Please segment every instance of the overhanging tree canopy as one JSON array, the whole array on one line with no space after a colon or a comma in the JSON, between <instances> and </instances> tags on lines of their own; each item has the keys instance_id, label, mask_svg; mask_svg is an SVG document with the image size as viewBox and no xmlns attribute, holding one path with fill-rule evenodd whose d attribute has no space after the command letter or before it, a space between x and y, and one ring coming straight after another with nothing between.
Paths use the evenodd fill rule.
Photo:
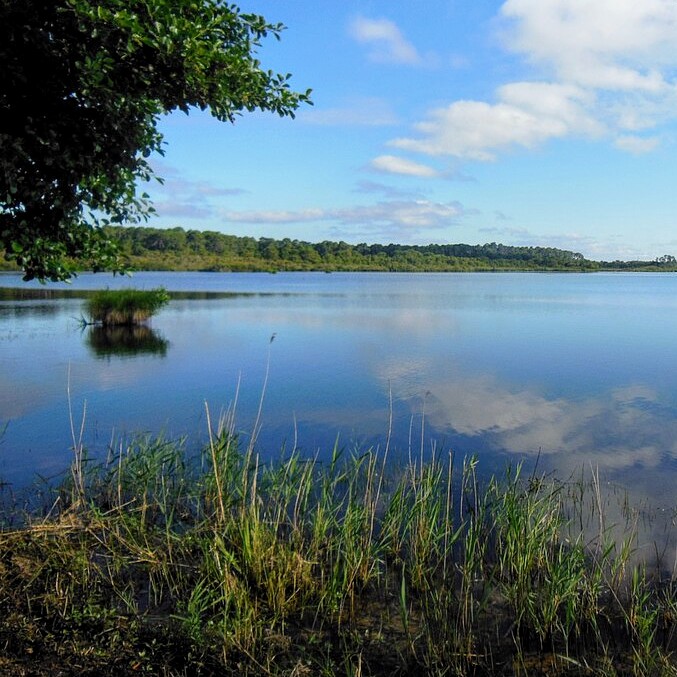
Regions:
<instances>
[{"instance_id":1,"label":"overhanging tree canopy","mask_svg":"<svg viewBox=\"0 0 677 677\"><path fill-rule=\"evenodd\" d=\"M270 34L278 39L283 26L269 23L261 16L241 13L237 7L217 0L0 0L0 247L24 269L25 279L67 280L74 272L73 259L86 263L96 270L117 268L116 247L97 226L113 223L137 223L153 212L145 194L137 195L136 184L153 176L146 159L154 152L162 153L162 137L156 128L160 115L173 110L208 109L219 120L232 122L240 112L260 109L291 117L301 104L309 101L310 90L300 93L290 90L289 76L263 70L255 54L261 40Z\"/></svg>"}]
</instances>

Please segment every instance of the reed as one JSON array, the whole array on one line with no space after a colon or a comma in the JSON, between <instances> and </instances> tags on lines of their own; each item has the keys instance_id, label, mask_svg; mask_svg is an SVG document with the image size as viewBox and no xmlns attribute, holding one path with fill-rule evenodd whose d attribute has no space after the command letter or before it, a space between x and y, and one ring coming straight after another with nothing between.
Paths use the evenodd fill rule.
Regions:
<instances>
[{"instance_id":1,"label":"reed","mask_svg":"<svg viewBox=\"0 0 677 677\"><path fill-rule=\"evenodd\" d=\"M95 292L86 300L86 311L92 323L98 323L104 326L127 325L135 325L146 321L169 302L169 294L162 288L151 290L140 290L132 289L112 290L108 289Z\"/></svg>"},{"instance_id":2,"label":"reed","mask_svg":"<svg viewBox=\"0 0 677 677\"><path fill-rule=\"evenodd\" d=\"M351 675L531 675L675 675L675 588L671 578L630 563L631 547L607 541L604 530L593 543L582 536L580 511L590 504L602 506L598 484L563 483L541 476L524 477L520 467L508 469L504 476L482 481L476 457L455 464L452 457L413 460L396 471L385 466L383 453L335 448L328 461L302 457L296 450L265 464L250 445L241 447L228 416L212 431L206 450L189 460L182 442L144 436L116 446L105 463L96 466L80 454L67 482L59 487L48 515L25 515L25 525L0 531L0 668L1 674L49 674L50 668L90 674Z\"/></svg>"}]
</instances>

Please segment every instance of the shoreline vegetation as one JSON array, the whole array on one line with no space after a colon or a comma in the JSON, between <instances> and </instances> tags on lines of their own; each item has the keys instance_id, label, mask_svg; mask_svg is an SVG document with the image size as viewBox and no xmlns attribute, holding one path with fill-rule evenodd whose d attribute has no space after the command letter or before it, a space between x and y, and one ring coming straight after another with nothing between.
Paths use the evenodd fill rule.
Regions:
<instances>
[{"instance_id":1,"label":"shoreline vegetation","mask_svg":"<svg viewBox=\"0 0 677 677\"><path fill-rule=\"evenodd\" d=\"M672 573L633 559L636 517L628 507L619 542L606 524L599 479L563 482L510 466L501 477L483 480L477 459L417 453L395 470L387 449L361 452L336 448L326 462L283 450L276 461L264 463L250 443L237 438L232 414L226 414L213 433L208 410L209 442L196 458L188 458L185 443L145 436L111 448L106 462L95 464L74 439L74 462L66 480L50 494L42 512L14 513L6 494L0 542L0 675L253 675L290 676L333 675L677 675L677 601Z\"/></svg>"},{"instance_id":2,"label":"shoreline vegetation","mask_svg":"<svg viewBox=\"0 0 677 677\"><path fill-rule=\"evenodd\" d=\"M550 247L510 246L494 243L479 245L455 244L433 244L422 246L390 244L352 244L329 241L311 243L298 240L242 237L211 231L187 230L181 228L121 227L109 226L104 228L105 235L117 242L124 267L133 270L234 272L321 271L430 272L553 271L589 272L600 271L677 271L677 259L671 255L661 256L652 261L596 261L587 259L579 253ZM0 270L18 270L13 264L0 257Z\"/></svg>"}]
</instances>

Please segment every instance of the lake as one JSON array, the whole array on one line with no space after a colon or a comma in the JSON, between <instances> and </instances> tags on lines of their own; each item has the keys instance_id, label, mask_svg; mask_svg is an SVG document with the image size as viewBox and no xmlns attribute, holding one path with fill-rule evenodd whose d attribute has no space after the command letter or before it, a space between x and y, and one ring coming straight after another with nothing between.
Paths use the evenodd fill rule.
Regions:
<instances>
[{"instance_id":1,"label":"lake","mask_svg":"<svg viewBox=\"0 0 677 677\"><path fill-rule=\"evenodd\" d=\"M78 433L85 407L83 438L92 455L102 457L113 440L144 432L188 437L191 446L207 439L205 402L214 418L235 405L237 426L247 440L263 395L259 448L268 459L295 445L306 454L329 455L335 442L349 450L384 446L391 427L391 448L401 455L431 453L477 454L488 472L523 459L563 478L597 467L605 481L629 489L632 500L671 514L676 504L677 450L677 274L526 274L244 273L138 273L131 278L84 274L71 285L50 285L45 288L79 290L126 286L182 292L144 329L116 334L78 325L85 299L74 296L41 299L0 297L0 478L14 487L25 486L38 475L53 479L69 465L72 445L68 391ZM23 283L18 275L2 274L0 287L41 288Z\"/></svg>"}]
</instances>

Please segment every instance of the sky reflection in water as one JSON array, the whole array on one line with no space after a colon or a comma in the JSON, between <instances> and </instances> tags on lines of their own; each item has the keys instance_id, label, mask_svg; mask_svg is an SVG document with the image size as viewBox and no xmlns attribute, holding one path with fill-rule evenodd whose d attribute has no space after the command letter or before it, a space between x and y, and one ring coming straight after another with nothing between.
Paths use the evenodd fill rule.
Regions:
<instances>
[{"instance_id":1,"label":"sky reflection in water","mask_svg":"<svg viewBox=\"0 0 677 677\"><path fill-rule=\"evenodd\" d=\"M240 382L236 419L243 433L249 432L257 409L270 350L270 371L259 447L270 458L296 440L305 453L329 453L337 435L345 446L383 445L388 431L389 401L392 396L394 444L404 455L419 448L422 420L428 450L433 439L440 450L479 454L487 468L499 468L507 459L540 458L541 468L566 477L584 467L598 466L608 480L627 485L635 499L650 498L659 508L674 509L677 472L677 275L474 274L470 275L298 274L138 274L132 281L83 275L74 290L120 284L149 288L162 284L170 290L247 293L233 296L174 299L142 336L103 336L77 328L84 301L76 297L41 300L0 300L0 421L8 426L0 441L0 477L20 487L39 473L51 477L71 460L67 392L69 373L73 407L80 413L86 401L86 442L94 453L103 454L113 435L162 431L171 436L189 434L196 443L206 438L205 401L215 416L232 403ZM0 276L0 286L20 285L19 277Z\"/></svg>"}]
</instances>

